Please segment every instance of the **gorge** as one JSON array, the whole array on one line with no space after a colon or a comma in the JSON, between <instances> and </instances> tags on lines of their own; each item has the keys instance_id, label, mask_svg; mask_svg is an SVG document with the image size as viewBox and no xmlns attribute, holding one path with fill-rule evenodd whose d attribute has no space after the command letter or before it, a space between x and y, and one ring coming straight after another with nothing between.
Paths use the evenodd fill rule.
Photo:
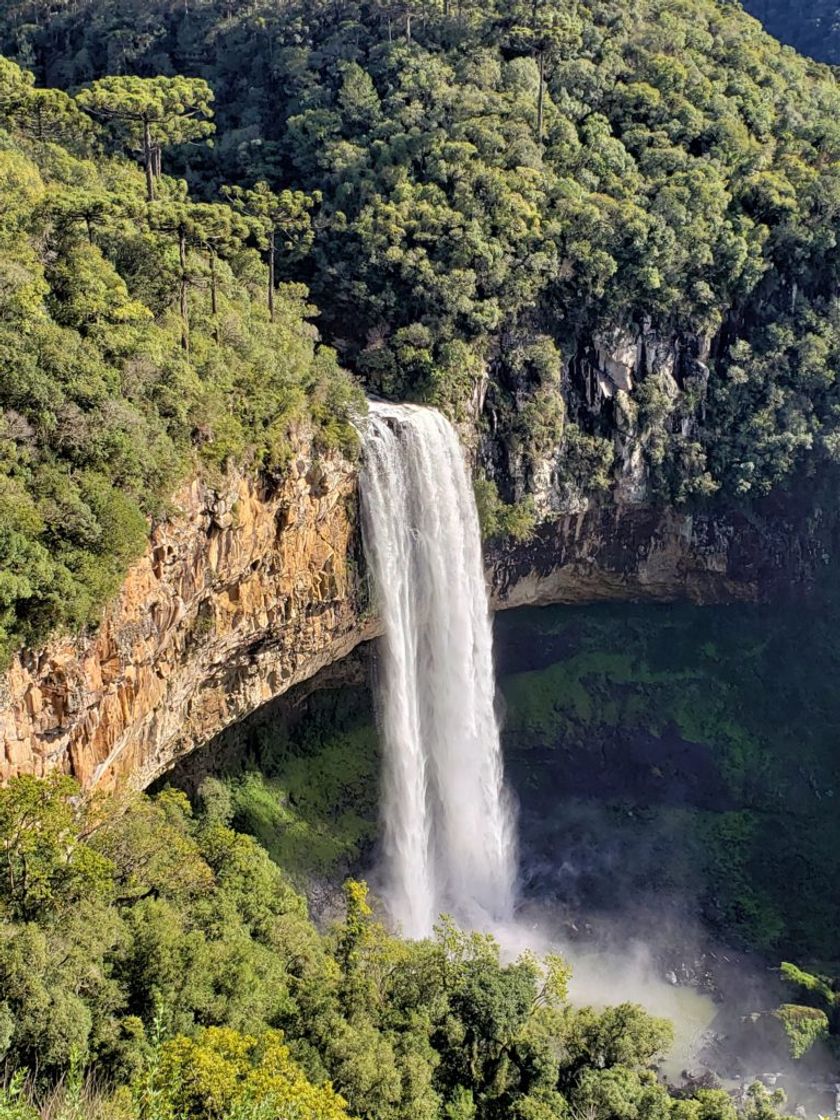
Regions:
<instances>
[{"instance_id":1,"label":"gorge","mask_svg":"<svg viewBox=\"0 0 840 1120\"><path fill-rule=\"evenodd\" d=\"M792 1120L835 1113L840 1045L840 754L840 593L840 83L837 72L776 41L745 8L815 54L837 52L830 0L610 0L12 0L0 6L0 1120Z\"/></svg>"},{"instance_id":2,"label":"gorge","mask_svg":"<svg viewBox=\"0 0 840 1120\"><path fill-rule=\"evenodd\" d=\"M75 775L85 785L127 782L142 788L168 769L176 759L300 681L306 680L379 631L369 609L362 571L357 465L341 455L315 453L309 440L301 434L288 471L282 477L234 472L220 483L195 478L173 496L173 513L154 527L150 544L97 629L78 638L61 638L16 656L3 674L0 690L0 777L57 770ZM830 519L802 510L768 507L764 515L738 509L682 512L645 501L637 503L603 502L544 523L529 541L491 540L484 553L493 607L609 601L752 602L806 594L825 568L835 530Z\"/></svg>"},{"instance_id":3,"label":"gorge","mask_svg":"<svg viewBox=\"0 0 840 1120\"><path fill-rule=\"evenodd\" d=\"M788 1065L778 1040L752 1036L737 1025L754 1000L772 1000L749 958L742 958L734 972L726 945L712 947L694 926L697 883L645 885L632 905L623 878L632 873L645 882L640 849L614 864L616 844L626 843L631 833L598 817L596 780L584 773L579 784L580 801L555 799L552 776L545 767L536 805L519 778L519 793L526 798L527 848L522 864L538 906L513 920L514 858L493 706L494 683L475 513L455 433L441 416L419 407L374 404L366 424L361 487L365 548L384 629L373 682L385 773L379 783L383 834L378 846L386 867L380 888L391 920L409 938L429 936L439 913L447 910L468 927L489 928L507 945L560 949L575 966L574 996L582 1001L630 998L676 1021L679 1043L667 1068L677 1080L685 1067L724 1073L738 1085L741 1063L771 1062L783 1068L784 1085L800 1100L823 1100L825 1075L815 1071L810 1084ZM678 782L699 780L700 789L685 799L686 808L699 809L707 796L723 818L736 789L720 790L689 760L677 761L683 745L668 744L660 727L661 746L648 765L661 780L661 768L675 769ZM294 816L265 817L275 793L260 793L246 777L236 812L242 826L258 833L272 850L272 834L294 830ZM525 759L521 739L532 739L541 751L570 743L551 744L537 722L520 718L537 699L539 684L525 685L526 672L519 681L525 707L505 736L519 765ZM643 843L659 863L653 874L669 878L672 871L656 847L663 841L651 812L651 776L646 774L639 794L648 825ZM223 753L204 767L200 755L191 777L189 759L174 779L202 795L202 773L227 772ZM543 719L570 717L580 700L562 690L562 677L555 677ZM271 761L271 712L265 717L269 754L253 758L247 738L233 736L231 762L249 767ZM694 984L714 993L726 975L728 1007L716 1015L715 1004L692 993ZM287 790L282 776L278 802L301 806L311 794ZM597 847L587 853L575 849L574 831L580 822ZM682 836L664 837L677 845L676 860L695 843L684 819ZM626 797L633 797L626 761L616 783ZM583 914L600 931L581 937L576 931ZM690 986L681 996L662 981L665 974ZM552 827L561 835L560 845L538 850ZM326 717L325 734L341 736L341 721ZM513 620L525 640L540 624ZM304 726L292 727L290 746L307 740ZM642 679L654 682L661 670L641 663ZM711 1020L725 1022L727 1035L707 1034ZM633 676L617 666L616 680L627 687ZM553 896L567 900L555 915L547 901ZM351 722L366 703L350 698ZM692 678L676 673L675 686L685 689ZM704 732L688 733L699 753ZM703 1052L709 1037L719 1039L717 1051ZM758 923L745 942L764 935ZM622 932L604 939L611 922ZM725 751L723 737L706 745ZM733 837L720 837L734 855ZM277 860L294 867L288 851ZM719 931L732 936L737 927L724 925ZM575 782L566 774L563 787L573 790Z\"/></svg>"}]
</instances>

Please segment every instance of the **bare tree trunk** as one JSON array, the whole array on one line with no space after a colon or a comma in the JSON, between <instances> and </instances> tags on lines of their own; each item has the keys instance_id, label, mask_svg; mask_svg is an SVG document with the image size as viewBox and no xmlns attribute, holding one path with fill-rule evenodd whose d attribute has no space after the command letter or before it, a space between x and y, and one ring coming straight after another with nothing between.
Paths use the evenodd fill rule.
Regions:
<instances>
[{"instance_id":1,"label":"bare tree trunk","mask_svg":"<svg viewBox=\"0 0 840 1120\"><path fill-rule=\"evenodd\" d=\"M545 51L541 50L539 56L539 80L537 110L537 133L538 143L542 146L543 138L544 98L545 86Z\"/></svg>"},{"instance_id":2,"label":"bare tree trunk","mask_svg":"<svg viewBox=\"0 0 840 1120\"><path fill-rule=\"evenodd\" d=\"M212 336L217 345L220 339L218 320L217 286L216 255L215 251L211 251L210 257L211 301L211 313L213 321Z\"/></svg>"},{"instance_id":3,"label":"bare tree trunk","mask_svg":"<svg viewBox=\"0 0 840 1120\"><path fill-rule=\"evenodd\" d=\"M179 256L181 272L180 283L180 313L182 324L182 348L189 353L189 333L187 287L187 280L186 233L182 225L179 230Z\"/></svg>"},{"instance_id":4,"label":"bare tree trunk","mask_svg":"<svg viewBox=\"0 0 840 1120\"><path fill-rule=\"evenodd\" d=\"M274 295L275 291L275 231L272 226L269 239L269 271L268 294L268 305L270 320L273 323L275 319Z\"/></svg>"},{"instance_id":5,"label":"bare tree trunk","mask_svg":"<svg viewBox=\"0 0 840 1120\"><path fill-rule=\"evenodd\" d=\"M147 192L147 201L152 202L155 200L154 186L154 178L152 161L153 159L150 126L148 120L143 120L143 153Z\"/></svg>"}]
</instances>

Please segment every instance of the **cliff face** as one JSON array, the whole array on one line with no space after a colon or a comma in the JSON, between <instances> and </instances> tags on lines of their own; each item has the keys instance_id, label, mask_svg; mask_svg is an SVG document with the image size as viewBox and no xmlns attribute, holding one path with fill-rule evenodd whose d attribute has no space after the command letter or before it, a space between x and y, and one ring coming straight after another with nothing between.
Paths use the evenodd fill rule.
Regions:
<instances>
[{"instance_id":1,"label":"cliff face","mask_svg":"<svg viewBox=\"0 0 840 1120\"><path fill-rule=\"evenodd\" d=\"M672 508L638 504L613 503L595 506L542 524L532 540L522 543L506 542L487 550L491 582L497 607L609 601L689 601L699 605L755 601L805 592L826 561L827 548L819 518L795 520L778 512L762 517L734 510L705 513L680 512Z\"/></svg>"},{"instance_id":2,"label":"cliff face","mask_svg":"<svg viewBox=\"0 0 840 1120\"><path fill-rule=\"evenodd\" d=\"M217 491L197 480L175 496L176 515L154 530L147 553L135 564L97 632L85 638L57 640L42 650L20 654L0 681L0 780L22 772L43 775L54 768L75 775L86 787L145 786L170 767L174 761L273 698L339 660L377 632L377 622L367 608L358 522L356 466L338 456L316 459L307 451L300 454L278 481L234 475ZM809 582L823 559L820 537L805 525L732 514L693 516L643 504L609 503L546 522L532 540L488 549L488 579L496 608L539 603L632 599L669 600L684 598L703 603L758 599L780 586Z\"/></svg>"},{"instance_id":3,"label":"cliff face","mask_svg":"<svg viewBox=\"0 0 840 1120\"><path fill-rule=\"evenodd\" d=\"M198 480L175 495L176 515L154 530L147 553L132 568L119 595L96 633L85 639L55 641L42 650L20 654L0 682L0 778L57 769L74 774L86 786L145 785L170 766L175 758L347 652L371 631L364 617L358 562L355 466L336 456L314 460L305 453L275 483L234 475L217 492Z\"/></svg>"}]
</instances>

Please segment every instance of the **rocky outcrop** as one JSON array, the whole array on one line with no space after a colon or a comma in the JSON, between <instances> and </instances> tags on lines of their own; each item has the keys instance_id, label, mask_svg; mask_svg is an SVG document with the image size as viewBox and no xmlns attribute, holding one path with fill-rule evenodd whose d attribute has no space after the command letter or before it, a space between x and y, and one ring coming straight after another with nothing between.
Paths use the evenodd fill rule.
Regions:
<instances>
[{"instance_id":1,"label":"rocky outcrop","mask_svg":"<svg viewBox=\"0 0 840 1120\"><path fill-rule=\"evenodd\" d=\"M307 448L279 479L258 479L235 473L216 488L196 479L175 495L176 514L154 529L146 554L135 564L98 630L87 638L56 640L42 650L22 653L0 681L0 777L57 770L74 774L85 786L147 785L179 756L326 665L341 658L374 630L366 612L359 563L355 466L338 456L315 458Z\"/></svg>"},{"instance_id":2,"label":"rocky outcrop","mask_svg":"<svg viewBox=\"0 0 840 1120\"><path fill-rule=\"evenodd\" d=\"M603 601L688 601L698 604L755 601L808 589L826 564L828 527L819 518L794 520L778 511L765 517L734 510L711 513L681 512L669 507L609 503L543 524L528 542L503 542L488 551L490 579L497 608L554 603L589 603Z\"/></svg>"},{"instance_id":3,"label":"rocky outcrop","mask_svg":"<svg viewBox=\"0 0 840 1120\"><path fill-rule=\"evenodd\" d=\"M486 425L479 449L479 463L506 501L517 503L527 499L541 521L580 514L602 499L608 489L614 506L644 505L668 489L651 476L652 463L661 468L670 443L699 438L697 428L704 415L712 340L704 335L661 333L648 323L627 325L570 340L565 361L557 351L558 370L544 360L536 366L527 358L554 345L538 332L509 337L497 365L495 392L490 391L492 424ZM710 476L692 491L712 493L716 488Z\"/></svg>"},{"instance_id":4,"label":"rocky outcrop","mask_svg":"<svg viewBox=\"0 0 840 1120\"><path fill-rule=\"evenodd\" d=\"M215 487L196 479L175 496L176 514L154 528L146 554L134 565L98 630L85 638L56 640L41 650L21 653L0 681L0 778L58 770L75 775L86 787L146 786L179 758L266 703L336 662L377 632L377 622L368 607L359 530L356 465L338 456L316 457L304 447L279 479L233 474ZM495 608L555 602L643 599L658 601L686 599L702 603L757 599L812 580L827 552L817 525L740 513L695 514L647 505L610 502L548 521L530 541L504 543L488 548L488 579Z\"/></svg>"}]
</instances>

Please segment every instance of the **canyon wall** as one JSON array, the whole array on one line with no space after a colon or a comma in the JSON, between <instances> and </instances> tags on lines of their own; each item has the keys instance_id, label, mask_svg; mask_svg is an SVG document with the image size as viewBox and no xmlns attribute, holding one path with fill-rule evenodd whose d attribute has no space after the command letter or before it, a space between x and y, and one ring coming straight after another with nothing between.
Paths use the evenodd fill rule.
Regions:
<instances>
[{"instance_id":1,"label":"canyon wall","mask_svg":"<svg viewBox=\"0 0 840 1120\"><path fill-rule=\"evenodd\" d=\"M817 513L808 518L777 510L761 514L734 509L719 509L714 512L681 511L673 507L609 502L543 522L528 542L503 541L487 549L489 575L496 607L615 601L666 602L684 600L700 605L733 602L750 602L805 594L827 562L829 529Z\"/></svg>"},{"instance_id":2,"label":"canyon wall","mask_svg":"<svg viewBox=\"0 0 840 1120\"><path fill-rule=\"evenodd\" d=\"M85 637L57 639L41 650L21 652L0 680L0 780L22 773L43 775L54 769L75 775L86 787L146 786L182 756L255 709L338 661L378 631L368 604L357 512L356 465L336 455L316 458L307 447L280 477L259 479L236 473L215 487L195 479L175 496L175 514L154 528L146 554L135 564L97 631ZM825 556L817 527L737 514L688 514L649 506L611 503L548 521L529 542L509 541L487 548L488 580L496 609L537 603L640 599L663 601L686 598L699 603L755 600L811 581Z\"/></svg>"},{"instance_id":3,"label":"canyon wall","mask_svg":"<svg viewBox=\"0 0 840 1120\"><path fill-rule=\"evenodd\" d=\"M197 479L174 495L174 516L154 528L146 554L131 568L120 593L95 633L83 638L55 640L42 650L22 652L0 680L0 779L27 772L42 775L54 769L73 774L87 787L125 783L142 788L170 766L175 758L348 652L374 630L365 615L358 552L355 466L338 456L314 458L307 449L275 481L233 474L217 489Z\"/></svg>"}]
</instances>

